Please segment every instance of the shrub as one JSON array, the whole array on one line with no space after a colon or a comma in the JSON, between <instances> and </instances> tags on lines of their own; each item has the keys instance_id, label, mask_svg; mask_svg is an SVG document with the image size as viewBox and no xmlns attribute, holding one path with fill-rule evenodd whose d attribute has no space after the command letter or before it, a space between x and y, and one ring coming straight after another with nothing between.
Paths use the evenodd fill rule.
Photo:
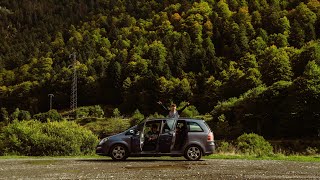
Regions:
<instances>
[{"instance_id":1,"label":"shrub","mask_svg":"<svg viewBox=\"0 0 320 180\"><path fill-rule=\"evenodd\" d=\"M158 118L162 118L166 117L161 114L158 114L157 112L153 114L150 114L147 118L149 119Z\"/></svg>"},{"instance_id":2,"label":"shrub","mask_svg":"<svg viewBox=\"0 0 320 180\"><path fill-rule=\"evenodd\" d=\"M53 109L49 111L44 113L35 114L33 117L33 118L42 122L47 122L48 120L55 121L60 121L62 120L62 116L56 111L58 110Z\"/></svg>"},{"instance_id":3,"label":"shrub","mask_svg":"<svg viewBox=\"0 0 320 180\"><path fill-rule=\"evenodd\" d=\"M19 121L26 120L30 120L31 118L31 116L29 112L24 110L19 110L21 109L17 108L15 110L11 115L11 119L13 120L17 119L15 120L21 120Z\"/></svg>"},{"instance_id":4,"label":"shrub","mask_svg":"<svg viewBox=\"0 0 320 180\"><path fill-rule=\"evenodd\" d=\"M0 122L5 122L3 123L8 124L9 122L9 115L7 110L5 109L7 108L1 108L0 111Z\"/></svg>"},{"instance_id":5,"label":"shrub","mask_svg":"<svg viewBox=\"0 0 320 180\"><path fill-rule=\"evenodd\" d=\"M80 125L82 126L89 123L94 122L95 122L100 118L92 117L89 117L85 118L80 118L76 119L76 121L75 122Z\"/></svg>"},{"instance_id":6,"label":"shrub","mask_svg":"<svg viewBox=\"0 0 320 180\"><path fill-rule=\"evenodd\" d=\"M270 143L266 141L263 137L253 133L247 134L245 133L237 138L237 147L240 153L248 154L249 155L264 156L268 156L273 154L273 148Z\"/></svg>"},{"instance_id":7,"label":"shrub","mask_svg":"<svg viewBox=\"0 0 320 180\"><path fill-rule=\"evenodd\" d=\"M49 122L43 123L33 120L28 121L15 121L4 128L2 133L0 135L0 146L2 154L13 154L17 155L38 156L46 156L79 155L92 154L98 141L97 137L88 130L80 126L73 122L64 121L60 122Z\"/></svg>"},{"instance_id":8,"label":"shrub","mask_svg":"<svg viewBox=\"0 0 320 180\"><path fill-rule=\"evenodd\" d=\"M142 121L144 120L144 115L140 113L140 112L137 108L137 111L136 109L132 116L130 122L131 126L138 124Z\"/></svg>"},{"instance_id":9,"label":"shrub","mask_svg":"<svg viewBox=\"0 0 320 180\"><path fill-rule=\"evenodd\" d=\"M116 134L122 132L130 127L130 121L126 119L114 118L111 118L107 119L100 119L95 122L91 122L87 124L84 125L84 127L90 130L96 135L100 138L104 138L104 137Z\"/></svg>"},{"instance_id":10,"label":"shrub","mask_svg":"<svg viewBox=\"0 0 320 180\"><path fill-rule=\"evenodd\" d=\"M100 105L94 105L96 106L91 106L89 110L89 116L91 117L95 117L102 118L104 116L104 112Z\"/></svg>"},{"instance_id":11,"label":"shrub","mask_svg":"<svg viewBox=\"0 0 320 180\"><path fill-rule=\"evenodd\" d=\"M218 147L217 150L218 153L235 153L236 149L233 145L225 141L223 141L221 142L220 143Z\"/></svg>"},{"instance_id":12,"label":"shrub","mask_svg":"<svg viewBox=\"0 0 320 180\"><path fill-rule=\"evenodd\" d=\"M104 116L104 112L100 105L96 105L94 106L86 106L77 108L76 112L77 112L78 117L82 118L83 117L96 117L100 118Z\"/></svg>"},{"instance_id":13,"label":"shrub","mask_svg":"<svg viewBox=\"0 0 320 180\"><path fill-rule=\"evenodd\" d=\"M115 108L113 111L113 116L114 118L118 118L122 115L121 114L118 108Z\"/></svg>"},{"instance_id":14,"label":"shrub","mask_svg":"<svg viewBox=\"0 0 320 180\"><path fill-rule=\"evenodd\" d=\"M312 155L310 156L315 155L316 155L318 151L318 148L316 147L307 147L306 150L305 154L308 155Z\"/></svg>"}]
</instances>

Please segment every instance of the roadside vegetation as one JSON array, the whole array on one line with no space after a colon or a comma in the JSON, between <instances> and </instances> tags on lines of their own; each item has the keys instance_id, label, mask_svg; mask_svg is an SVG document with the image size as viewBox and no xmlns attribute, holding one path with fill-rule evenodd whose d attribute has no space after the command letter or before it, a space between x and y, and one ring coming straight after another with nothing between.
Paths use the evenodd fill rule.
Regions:
<instances>
[{"instance_id":1,"label":"roadside vegetation","mask_svg":"<svg viewBox=\"0 0 320 180\"><path fill-rule=\"evenodd\" d=\"M107 118L84 115L83 117L76 120L59 119L54 115L52 119L48 117L45 122L37 120L23 120L15 119L6 126L3 127L0 132L0 151L3 158L25 158L25 156L37 157L70 157L93 158L101 158L98 156L94 155L95 147L100 139L123 131L147 118L137 110L130 118L124 118L121 114L118 109L114 109L112 113L112 117ZM317 144L298 140L288 145L283 142L269 142L259 135L252 133L245 133L234 140L225 141L223 140L216 140L216 153L205 158L214 159L239 159L262 160L282 160L305 161L311 161L320 162L320 152ZM81 107L78 111L83 114L93 107ZM160 116L156 114L150 116L151 118ZM199 117L208 118L208 116L196 116ZM43 113L48 115L53 113ZM102 107L95 106L99 109ZM39 118L39 115L34 116Z\"/></svg>"},{"instance_id":2,"label":"roadside vegetation","mask_svg":"<svg viewBox=\"0 0 320 180\"><path fill-rule=\"evenodd\" d=\"M43 123L35 120L23 121L19 121L15 120L7 126L2 129L0 136L0 155L13 155L36 156L57 156L76 155L80 155L93 154L96 146L98 142L98 138L90 131L84 128L73 122L64 121L58 122L47 122Z\"/></svg>"},{"instance_id":3,"label":"roadside vegetation","mask_svg":"<svg viewBox=\"0 0 320 180\"><path fill-rule=\"evenodd\" d=\"M320 150L316 147L308 147L303 150L299 152L295 151L290 151L290 152L285 149L275 149L272 144L263 138L263 137L253 133L247 134L246 133L238 137L235 141L226 142L228 141L218 141L217 145L216 154L208 156L207 158L212 159L239 159L262 160L279 160L302 161L309 161L320 162ZM292 150L293 146L287 148ZM301 145L297 145L301 150ZM299 143L298 139L296 142Z\"/></svg>"}]
</instances>

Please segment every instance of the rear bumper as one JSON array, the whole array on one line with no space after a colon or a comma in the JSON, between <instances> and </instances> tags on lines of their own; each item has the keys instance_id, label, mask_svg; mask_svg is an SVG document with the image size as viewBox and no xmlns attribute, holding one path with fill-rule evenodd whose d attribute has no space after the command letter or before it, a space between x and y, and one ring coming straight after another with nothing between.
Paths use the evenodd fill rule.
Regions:
<instances>
[{"instance_id":1,"label":"rear bumper","mask_svg":"<svg viewBox=\"0 0 320 180\"><path fill-rule=\"evenodd\" d=\"M213 141L210 142L209 141L206 147L206 152L205 150L204 155L210 155L214 153L215 151L215 142Z\"/></svg>"}]
</instances>

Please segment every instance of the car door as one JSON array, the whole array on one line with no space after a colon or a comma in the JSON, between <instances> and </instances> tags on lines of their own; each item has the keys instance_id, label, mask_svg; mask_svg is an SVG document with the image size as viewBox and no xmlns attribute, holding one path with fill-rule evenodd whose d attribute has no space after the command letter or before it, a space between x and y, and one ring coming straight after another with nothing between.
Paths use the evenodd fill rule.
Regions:
<instances>
[{"instance_id":1,"label":"car door","mask_svg":"<svg viewBox=\"0 0 320 180\"><path fill-rule=\"evenodd\" d=\"M175 132L176 122L177 124L177 119L166 119L162 121L162 124L161 133L160 133L158 142L159 152L164 153L170 153L173 148L176 136Z\"/></svg>"},{"instance_id":2,"label":"car door","mask_svg":"<svg viewBox=\"0 0 320 180\"><path fill-rule=\"evenodd\" d=\"M131 150L133 153L137 153L142 151L142 147L144 142L144 137L143 132L145 124L145 122L144 122L140 124L134 129L133 130L131 138Z\"/></svg>"}]
</instances>

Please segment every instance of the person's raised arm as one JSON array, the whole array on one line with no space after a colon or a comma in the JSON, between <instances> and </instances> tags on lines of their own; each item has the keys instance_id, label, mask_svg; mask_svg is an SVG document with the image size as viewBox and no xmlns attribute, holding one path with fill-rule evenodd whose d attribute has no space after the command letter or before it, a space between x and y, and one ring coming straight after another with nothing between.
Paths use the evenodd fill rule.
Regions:
<instances>
[{"instance_id":1,"label":"person's raised arm","mask_svg":"<svg viewBox=\"0 0 320 180\"><path fill-rule=\"evenodd\" d=\"M179 116L185 109L186 108L190 105L190 104L188 101L187 104L182 108L178 110L177 109Z\"/></svg>"},{"instance_id":2,"label":"person's raised arm","mask_svg":"<svg viewBox=\"0 0 320 180\"><path fill-rule=\"evenodd\" d=\"M162 106L164 110L169 111L169 110L166 106L165 107L161 101L158 101L157 103Z\"/></svg>"}]
</instances>

